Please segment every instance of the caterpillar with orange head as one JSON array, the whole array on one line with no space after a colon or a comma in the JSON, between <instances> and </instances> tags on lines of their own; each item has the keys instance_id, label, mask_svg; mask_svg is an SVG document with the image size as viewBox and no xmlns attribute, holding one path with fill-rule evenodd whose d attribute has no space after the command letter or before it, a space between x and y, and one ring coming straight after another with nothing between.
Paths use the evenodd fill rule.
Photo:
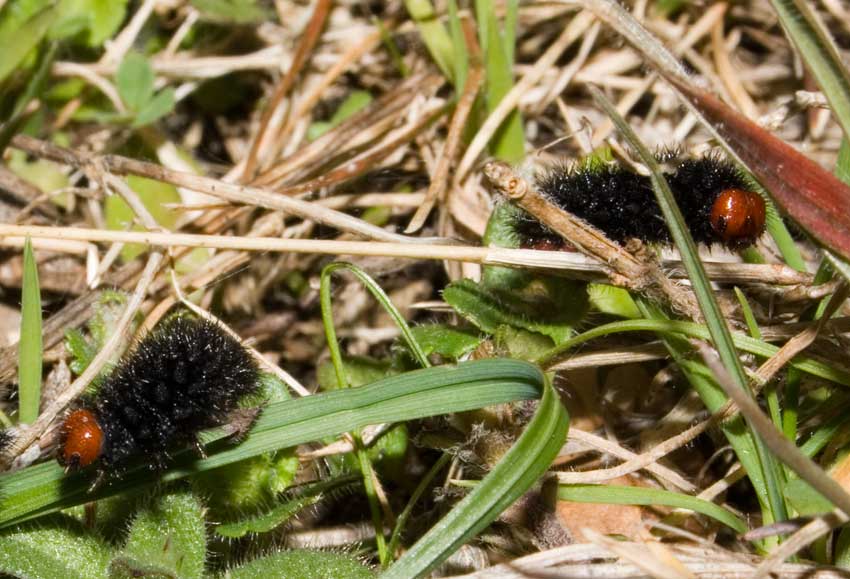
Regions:
<instances>
[{"instance_id":1,"label":"caterpillar with orange head","mask_svg":"<svg viewBox=\"0 0 850 579\"><path fill-rule=\"evenodd\" d=\"M241 344L216 323L183 316L175 316L162 323L138 343L104 380L95 394L84 399L65 419L60 434L59 462L70 469L82 468L96 463L103 474L118 474L133 457L144 456L152 468L163 468L170 450L197 444L199 431L223 424L243 396L257 393L259 374L255 361Z\"/></svg>"},{"instance_id":2,"label":"caterpillar with orange head","mask_svg":"<svg viewBox=\"0 0 850 579\"><path fill-rule=\"evenodd\" d=\"M561 167L548 170L536 180L538 190L561 208L581 218L602 231L612 240L622 243L634 238L647 242L670 243L670 234L655 197L650 178L615 164L596 164L590 167L575 168ZM731 163L718 155L711 154L703 157L684 159L675 163L672 169L664 174L695 241L706 244L721 244L731 249L740 249L753 244L764 231L766 216L765 200L752 189L743 174ZM517 221L515 228L524 246L545 249L560 249L565 245L562 238L527 214Z\"/></svg>"}]
</instances>

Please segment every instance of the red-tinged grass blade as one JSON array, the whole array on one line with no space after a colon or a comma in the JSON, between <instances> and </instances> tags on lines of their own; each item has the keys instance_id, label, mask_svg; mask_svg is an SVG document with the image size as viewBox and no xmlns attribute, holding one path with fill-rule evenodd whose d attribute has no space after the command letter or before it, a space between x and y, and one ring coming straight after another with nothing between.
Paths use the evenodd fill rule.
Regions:
<instances>
[{"instance_id":1,"label":"red-tinged grass blade","mask_svg":"<svg viewBox=\"0 0 850 579\"><path fill-rule=\"evenodd\" d=\"M715 130L761 183L772 195L777 204L818 242L844 257L850 260L850 214L847 210L850 205L850 188L833 175L783 141L726 105L714 96L669 75L665 75L668 81L675 86L706 119L711 122Z\"/></svg>"}]
</instances>

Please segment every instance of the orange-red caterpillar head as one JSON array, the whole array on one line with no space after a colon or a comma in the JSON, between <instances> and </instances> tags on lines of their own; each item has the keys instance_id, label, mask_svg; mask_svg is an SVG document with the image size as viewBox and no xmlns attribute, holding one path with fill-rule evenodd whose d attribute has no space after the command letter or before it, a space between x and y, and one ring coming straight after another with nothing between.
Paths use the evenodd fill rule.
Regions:
<instances>
[{"instance_id":1,"label":"orange-red caterpillar head","mask_svg":"<svg viewBox=\"0 0 850 579\"><path fill-rule=\"evenodd\" d=\"M79 468L87 466L97 460L101 454L104 436L96 417L90 410L80 409L71 413L63 423L61 434L61 442L59 459L62 464L71 468Z\"/></svg>"},{"instance_id":2,"label":"orange-red caterpillar head","mask_svg":"<svg viewBox=\"0 0 850 579\"><path fill-rule=\"evenodd\" d=\"M766 213L766 207L763 198L755 192L734 188L723 190L712 205L710 216L711 226L718 237L728 244L748 245L761 235L765 225Z\"/></svg>"}]
</instances>

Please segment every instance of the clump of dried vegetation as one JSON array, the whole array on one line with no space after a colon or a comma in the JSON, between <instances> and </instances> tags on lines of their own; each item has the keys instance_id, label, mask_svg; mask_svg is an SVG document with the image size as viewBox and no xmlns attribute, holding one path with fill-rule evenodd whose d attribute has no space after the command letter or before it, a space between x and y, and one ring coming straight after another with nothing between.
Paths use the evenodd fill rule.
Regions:
<instances>
[{"instance_id":1,"label":"clump of dried vegetation","mask_svg":"<svg viewBox=\"0 0 850 579\"><path fill-rule=\"evenodd\" d=\"M0 422L0 576L363 577L463 576L468 577L838 577L850 566L848 427L847 295L850 191L838 180L849 176L850 82L842 59L850 45L850 13L836 0L711 2L579 0L568 2L161 0L0 0ZM92 487L96 472L64 472L54 459L61 419L138 337L175 312L219 320L242 339L261 363L263 395L248 402L262 411L247 436L232 438L233 423L205 434L205 456L177 447L164 471L138 467ZM767 232L754 247L738 251L693 245L675 211L665 209L666 184L651 152L668 147L689 155L720 154L741 163L769 199ZM675 245L617 244L540 196L531 177L537 169L588 159L625 165L651 176ZM572 251L522 249L513 228L520 206L572 243Z\"/></svg>"}]
</instances>

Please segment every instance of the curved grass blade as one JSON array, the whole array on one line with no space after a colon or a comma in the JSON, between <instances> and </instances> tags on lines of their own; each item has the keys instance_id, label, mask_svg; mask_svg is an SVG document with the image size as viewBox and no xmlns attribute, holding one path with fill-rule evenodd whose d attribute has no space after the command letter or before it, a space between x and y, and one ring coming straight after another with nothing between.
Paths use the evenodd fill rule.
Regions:
<instances>
[{"instance_id":1,"label":"curved grass blade","mask_svg":"<svg viewBox=\"0 0 850 579\"><path fill-rule=\"evenodd\" d=\"M320 279L320 296L322 319L328 345L338 384L342 387L347 387L349 383L345 374L344 365L335 330L331 300L331 277L334 272L341 269L349 271L368 289L397 325L403 337L413 356L422 367L429 367L430 363L427 356L418 343L409 326L404 318L380 286L364 271L355 265L343 262L335 262L326 266L322 271Z\"/></svg>"},{"instance_id":2,"label":"curved grass blade","mask_svg":"<svg viewBox=\"0 0 850 579\"><path fill-rule=\"evenodd\" d=\"M355 265L343 262L334 262L323 268L320 279L320 299L322 320L331 357L338 384L343 388L349 387L349 383L335 329L331 299L331 276L338 269L346 269L358 278L388 313L399 328L411 352L421 366L426 368L430 366L428 359L417 342L404 318L380 286L364 271ZM371 463L364 449L359 432L353 432L352 436L355 448L355 452L363 478L364 487L369 503L375 529L376 544L380 561L383 567L389 563L390 556L382 530L384 526L382 512L374 481L376 476Z\"/></svg>"},{"instance_id":3,"label":"curved grass blade","mask_svg":"<svg viewBox=\"0 0 850 579\"><path fill-rule=\"evenodd\" d=\"M58 510L110 496L157 481L168 482L268 452L357 430L367 425L388 422L396 422L480 408L484 406L542 397L544 392L544 378L539 368L526 362L504 359L491 359L415 371L381 380L369 385L268 404L245 440L237 445L227 439L228 434L221 428L203 433L202 439L208 458L201 459L188 449L175 453L172 468L158 476L143 460L130 468L123 477L103 485L94 492L86 492L96 475L90 469L65 477L61 467L52 461L23 469L0 477L0 528Z\"/></svg>"},{"instance_id":4,"label":"curved grass blade","mask_svg":"<svg viewBox=\"0 0 850 579\"><path fill-rule=\"evenodd\" d=\"M381 575L382 579L407 579L423 576L443 561L460 546L486 527L502 512L538 480L547 470L563 444L568 430L569 418L552 385L547 385L535 416L515 444L483 480L459 503L404 554L397 562Z\"/></svg>"},{"instance_id":5,"label":"curved grass blade","mask_svg":"<svg viewBox=\"0 0 850 579\"><path fill-rule=\"evenodd\" d=\"M691 510L712 518L741 533L747 532L747 524L740 518L728 510L711 502L688 495L660 489L614 485L580 484L573 485L559 485L558 492L558 499L572 502L651 506L658 505Z\"/></svg>"}]
</instances>

